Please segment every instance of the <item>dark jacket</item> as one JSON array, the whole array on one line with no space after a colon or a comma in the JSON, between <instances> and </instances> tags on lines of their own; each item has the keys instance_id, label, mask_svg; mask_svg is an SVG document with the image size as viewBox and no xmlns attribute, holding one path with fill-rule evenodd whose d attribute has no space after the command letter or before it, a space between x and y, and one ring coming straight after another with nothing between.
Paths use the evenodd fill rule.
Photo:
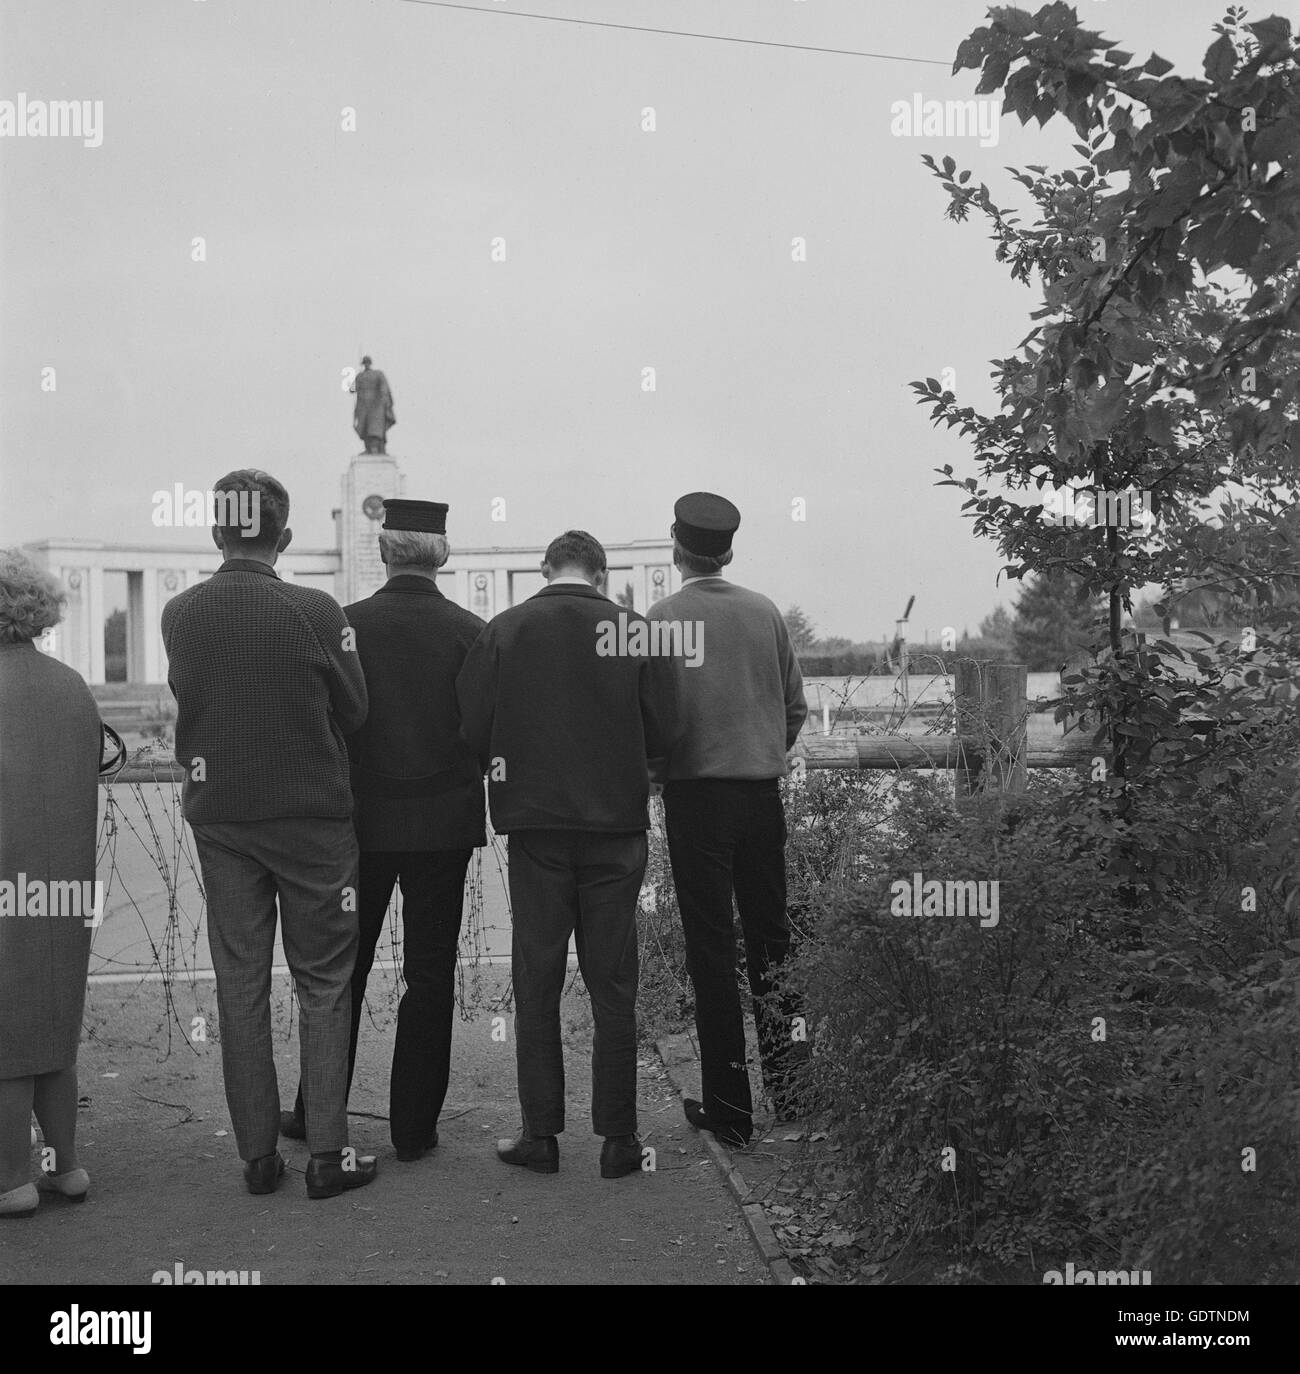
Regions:
<instances>
[{"instance_id":1,"label":"dark jacket","mask_svg":"<svg viewBox=\"0 0 1300 1374\"><path fill-rule=\"evenodd\" d=\"M455 681L470 648L485 625L479 617L449 601L429 578L397 574L370 597L344 608L356 632L357 648L366 679L371 709L363 727L349 739L358 838L362 851L429 851L473 848L485 844L483 778L474 756L461 737Z\"/></svg>"},{"instance_id":2,"label":"dark jacket","mask_svg":"<svg viewBox=\"0 0 1300 1374\"><path fill-rule=\"evenodd\" d=\"M228 559L210 578L178 594L164 605L160 621L168 660L168 681L178 705L175 756L187 772L182 795L182 813L191 824L301 817L346 818L353 812L345 736L359 728L367 713L366 686L358 656L345 647L346 616L326 592L281 581L270 566L253 560Z\"/></svg>"},{"instance_id":3,"label":"dark jacket","mask_svg":"<svg viewBox=\"0 0 1300 1374\"><path fill-rule=\"evenodd\" d=\"M624 833L647 829L648 759L665 752L665 721L672 719L663 684L671 681L649 658L597 654L602 622L643 619L586 585L550 585L524 602L497 615L475 642L456 683L464 733L488 774L492 824L498 832L545 829Z\"/></svg>"},{"instance_id":4,"label":"dark jacket","mask_svg":"<svg viewBox=\"0 0 1300 1374\"><path fill-rule=\"evenodd\" d=\"M0 880L33 891L46 882L76 884L84 902L96 879L97 777L102 738L97 707L86 682L70 667L37 650L31 642L0 643ZM56 889L50 888L44 917L28 916L18 891L14 891L15 914L0 914L0 1077L13 1078L49 1073L76 1065L93 929L82 914L50 916ZM106 890L111 872L103 873Z\"/></svg>"}]
</instances>

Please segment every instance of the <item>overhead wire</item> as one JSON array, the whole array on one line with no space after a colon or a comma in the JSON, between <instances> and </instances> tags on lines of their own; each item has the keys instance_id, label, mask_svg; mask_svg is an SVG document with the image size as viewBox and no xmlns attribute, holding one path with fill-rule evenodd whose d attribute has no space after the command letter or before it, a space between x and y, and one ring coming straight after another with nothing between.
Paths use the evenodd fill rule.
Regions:
<instances>
[{"instance_id":1,"label":"overhead wire","mask_svg":"<svg viewBox=\"0 0 1300 1374\"><path fill-rule=\"evenodd\" d=\"M686 31L571 17L510 10L458 3L453 0L399 0L404 3L479 13L518 17L576 25L758 46L904 62L918 63L951 67L951 61L905 56L894 54L791 43L693 31Z\"/></svg>"}]
</instances>

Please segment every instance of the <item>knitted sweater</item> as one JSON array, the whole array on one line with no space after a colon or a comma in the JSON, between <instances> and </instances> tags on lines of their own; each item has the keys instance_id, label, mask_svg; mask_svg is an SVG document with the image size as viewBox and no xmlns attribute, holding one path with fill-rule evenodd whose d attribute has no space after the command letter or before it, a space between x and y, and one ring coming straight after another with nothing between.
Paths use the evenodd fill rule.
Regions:
<instances>
[{"instance_id":1,"label":"knitted sweater","mask_svg":"<svg viewBox=\"0 0 1300 1374\"><path fill-rule=\"evenodd\" d=\"M358 729L367 718L367 690L358 654L344 643L348 622L341 607L323 591L282 582L269 566L252 560L229 559L209 579L178 594L162 609L161 626L168 659L168 683L178 703L175 756L187 772L182 795L182 813L191 824L297 817L345 818L353 813L345 735Z\"/></svg>"},{"instance_id":2,"label":"knitted sweater","mask_svg":"<svg viewBox=\"0 0 1300 1374\"><path fill-rule=\"evenodd\" d=\"M766 780L787 774L786 752L794 745L807 714L801 673L782 614L768 598L716 576L688 582L680 591L652 605L647 619L697 623L696 639L701 650L697 667L681 656L666 658L676 682L677 730L662 777L667 781L703 778Z\"/></svg>"}]
</instances>

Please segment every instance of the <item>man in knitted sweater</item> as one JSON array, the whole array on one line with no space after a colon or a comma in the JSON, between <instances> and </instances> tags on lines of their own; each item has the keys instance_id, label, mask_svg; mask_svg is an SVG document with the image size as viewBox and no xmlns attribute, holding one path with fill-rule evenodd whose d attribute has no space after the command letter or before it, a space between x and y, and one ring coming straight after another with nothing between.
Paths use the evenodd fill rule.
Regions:
<instances>
[{"instance_id":1,"label":"man in knitted sweater","mask_svg":"<svg viewBox=\"0 0 1300 1374\"><path fill-rule=\"evenodd\" d=\"M650 607L648 620L679 625L703 646L697 662L685 657L668 658L676 683L678 730L662 771L667 840L695 999L695 1015L702 1070L702 1101L686 1099L686 1119L732 1146L744 1147L752 1134L752 1103L737 977L733 890L746 945L746 966L758 1031L763 1077L780 1119L793 1111L786 1080L794 1007L772 1007L773 976L788 951L784 811L778 785L807 714L800 669L781 613L768 598L726 581L721 571L732 560L732 539L741 517L733 503L710 492L686 495L675 504L674 561L684 578L681 590Z\"/></svg>"},{"instance_id":2,"label":"man in knitted sweater","mask_svg":"<svg viewBox=\"0 0 1300 1374\"><path fill-rule=\"evenodd\" d=\"M161 620L171 688L178 704L175 756L185 771L181 808L194 833L205 887L209 941L216 975L224 1079L231 1120L250 1193L273 1192L285 1170L276 1146L281 1119L268 1004L278 903L284 951L297 988L308 1148L307 1191L311 1198L330 1197L372 1181L377 1161L348 1149L346 1107L352 975L358 940L357 889L358 846L351 819L353 803L344 737L364 724L368 703L365 679L344 612L327 593L280 580L272 565L290 541L287 491L264 471L235 470L215 484L216 493L250 493L259 518L244 526L215 524L211 534L225 561L209 579L182 592L165 605ZM237 509L248 510L249 500L218 500L218 520Z\"/></svg>"}]
</instances>

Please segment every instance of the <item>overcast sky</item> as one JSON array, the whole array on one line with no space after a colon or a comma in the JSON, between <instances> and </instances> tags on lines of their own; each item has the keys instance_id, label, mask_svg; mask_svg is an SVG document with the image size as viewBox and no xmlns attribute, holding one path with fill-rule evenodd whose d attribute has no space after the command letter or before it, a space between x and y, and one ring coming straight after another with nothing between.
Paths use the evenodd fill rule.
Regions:
<instances>
[{"instance_id":1,"label":"overcast sky","mask_svg":"<svg viewBox=\"0 0 1300 1374\"><path fill-rule=\"evenodd\" d=\"M999 143L892 135L892 102L970 96L976 75L948 73L954 50L987 8L964 0L523 0L473 13L396 0L0 0L0 100L102 100L102 145L65 138L0 138L0 544L69 535L140 543L194 540L151 524L155 489L204 488L234 466L264 466L289 486L297 545L328 547L344 467L358 448L340 372L368 351L391 380L398 423L388 436L413 497L449 501L452 547L540 543L575 525L607 541L664 536L676 496L699 487L727 494L743 512L732 574L785 606L798 602L825 633L879 639L914 592L913 635L969 627L1017 593L931 472L946 461L971 472L968 446L931 428L906 383L953 367L962 401L989 405L988 360L1014 350L1039 299L994 264L984 225L943 221L945 197L919 157L950 154L1011 201L1006 164L1076 165L1071 130L1001 121ZM1143 57L1153 48L1197 76L1219 0L1081 0L1082 18ZM941 60L927 65L513 18L508 9ZM56 368L57 391L41 391L41 368ZM806 239L807 262L791 261L794 237ZM506 498L506 522L490 519L495 497Z\"/></svg>"}]
</instances>

